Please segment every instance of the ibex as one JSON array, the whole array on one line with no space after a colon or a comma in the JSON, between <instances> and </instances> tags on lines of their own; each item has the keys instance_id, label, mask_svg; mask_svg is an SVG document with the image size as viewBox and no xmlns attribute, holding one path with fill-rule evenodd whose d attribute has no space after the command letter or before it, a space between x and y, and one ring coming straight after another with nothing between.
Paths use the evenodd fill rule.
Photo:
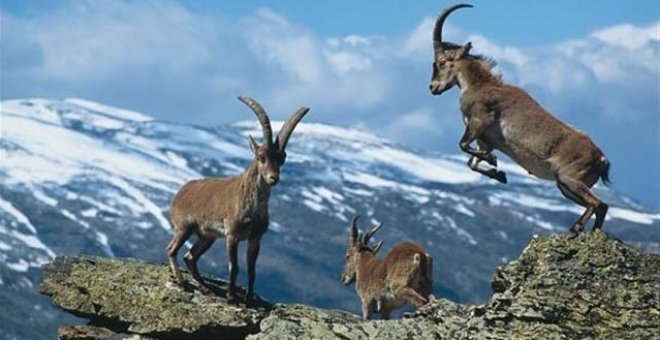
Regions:
<instances>
[{"instance_id":1,"label":"ibex","mask_svg":"<svg viewBox=\"0 0 660 340\"><path fill-rule=\"evenodd\" d=\"M342 284L348 285L355 281L356 289L361 301L363 319L367 320L372 312L380 312L383 319L389 319L390 313L408 303L418 306L426 304L432 296L433 292L432 269L432 258L422 246L412 242L405 242L397 244L383 260L374 257L384 242L382 241L374 245L368 245L369 240L382 224L373 227L364 234L358 234L357 223L359 216L355 216L351 221L350 226L349 244L346 254L346 263L341 278Z\"/></svg>"},{"instance_id":2,"label":"ibex","mask_svg":"<svg viewBox=\"0 0 660 340\"><path fill-rule=\"evenodd\" d=\"M435 55L430 90L433 95L439 95L456 85L461 89L460 106L466 129L460 141L460 149L471 155L467 165L473 170L503 183L507 182L505 173L498 170L496 158L491 152L495 149L502 151L531 174L542 179L554 180L563 195L586 209L570 229L571 237L575 237L584 229L584 225L595 212L596 218L594 230L602 227L608 208L590 189L600 178L607 185L610 162L588 136L556 118L539 105L528 93L519 88L505 83L490 71L495 64L492 60L479 55L470 55L471 43L461 45L442 41L442 28L447 16L456 9L473 6L466 4L458 4L446 8L437 18L433 34L433 43ZM478 167L479 161L485 161L494 167L485 170ZM476 140L477 148L470 146Z\"/></svg>"},{"instance_id":3,"label":"ibex","mask_svg":"<svg viewBox=\"0 0 660 340\"><path fill-rule=\"evenodd\" d=\"M255 267L260 248L260 241L268 226L268 204L271 188L278 183L280 168L285 161L286 156L285 149L292 131L310 109L304 107L297 110L283 126L273 143L269 118L262 106L249 97L239 96L238 99L244 103L256 114L262 129L264 142L259 146L251 135L249 141L254 157L247 169L237 176L226 178L209 178L189 181L176 194L171 205L171 218L174 234L166 249L173 275L181 286L185 283L178 266L176 257L180 248L194 232L197 236L197 241L185 256L185 262L195 280L203 292L209 292L197 269L197 262L201 255L208 250L216 238L224 237L228 256L229 286L226 294L228 299L233 299L238 268L237 261L237 250L239 241L248 240L247 260L248 264L248 286L246 300L252 300L254 291Z\"/></svg>"}]
</instances>

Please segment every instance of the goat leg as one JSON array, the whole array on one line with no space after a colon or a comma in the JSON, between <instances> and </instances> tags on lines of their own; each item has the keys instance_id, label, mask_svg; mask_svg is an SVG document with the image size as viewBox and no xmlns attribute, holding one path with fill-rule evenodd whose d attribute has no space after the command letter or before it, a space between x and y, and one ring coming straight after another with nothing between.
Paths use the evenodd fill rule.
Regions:
<instances>
[{"instance_id":1,"label":"goat leg","mask_svg":"<svg viewBox=\"0 0 660 340\"><path fill-rule=\"evenodd\" d=\"M248 245L247 255L248 265L248 287L246 297L246 302L252 302L254 295L254 284L256 276L256 262L259 254L260 246L260 241L261 235L250 239Z\"/></svg>"},{"instance_id":2,"label":"goat leg","mask_svg":"<svg viewBox=\"0 0 660 340\"><path fill-rule=\"evenodd\" d=\"M197 263L202 254L204 254L210 247L214 243L214 239L210 238L206 238L199 236L197 242L193 246L189 252L184 256L184 260L194 280L197 282L200 289L204 294L210 294L211 292L207 285L206 285L197 268Z\"/></svg>"},{"instance_id":3,"label":"goat leg","mask_svg":"<svg viewBox=\"0 0 660 340\"><path fill-rule=\"evenodd\" d=\"M166 249L172 273L179 286L184 286L185 282L179 268L176 257L178 252L182 246L192 233L192 229L187 226L182 226L182 228L177 228L175 225L175 232L172 239L169 243Z\"/></svg>"},{"instance_id":4,"label":"goat leg","mask_svg":"<svg viewBox=\"0 0 660 340\"><path fill-rule=\"evenodd\" d=\"M596 224L594 226L595 229L597 224L599 229L600 228L604 219L604 213L607 209L603 202L594 195L585 184L577 180L570 178L558 176L557 185L564 196L585 208L584 212L570 229L570 238L575 238L584 228L584 226L591 216L596 212L598 212Z\"/></svg>"},{"instance_id":5,"label":"goat leg","mask_svg":"<svg viewBox=\"0 0 660 340\"><path fill-rule=\"evenodd\" d=\"M496 168L497 164L497 161L495 156L491 153L492 149L491 147L480 148L487 145L479 138L483 133L492 121L488 116L484 117L474 117L466 121L466 129L459 143L461 150L479 159L487 162ZM470 144L477 139L478 148L473 148Z\"/></svg>"},{"instance_id":6,"label":"goat leg","mask_svg":"<svg viewBox=\"0 0 660 340\"><path fill-rule=\"evenodd\" d=\"M226 243L228 259L229 283L226 294L227 300L233 300L235 296L235 288L236 280L238 272L238 267L237 252L239 237L232 235L226 235Z\"/></svg>"},{"instance_id":7,"label":"goat leg","mask_svg":"<svg viewBox=\"0 0 660 340\"><path fill-rule=\"evenodd\" d=\"M478 167L478 163L482 160L475 156L471 156L467 163L471 170L472 170L488 177L496 180L504 184L508 182L505 172L493 168L486 170L484 170Z\"/></svg>"},{"instance_id":8,"label":"goat leg","mask_svg":"<svg viewBox=\"0 0 660 340\"><path fill-rule=\"evenodd\" d=\"M362 310L362 314L363 320L367 320L369 319L370 311L370 304L372 303L366 302L363 299L361 308Z\"/></svg>"},{"instance_id":9,"label":"goat leg","mask_svg":"<svg viewBox=\"0 0 660 340\"><path fill-rule=\"evenodd\" d=\"M418 307L422 306L428 302L428 299L419 294L418 292L413 289L409 287L405 287L401 290L401 294L397 294L401 296L402 296L405 300L413 304Z\"/></svg>"}]
</instances>

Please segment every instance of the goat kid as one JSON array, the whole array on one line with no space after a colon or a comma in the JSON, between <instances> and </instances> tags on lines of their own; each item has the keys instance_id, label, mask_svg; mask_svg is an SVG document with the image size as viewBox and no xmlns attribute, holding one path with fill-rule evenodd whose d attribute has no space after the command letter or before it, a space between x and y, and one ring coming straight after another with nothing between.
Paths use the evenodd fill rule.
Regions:
<instances>
[{"instance_id":1,"label":"goat kid","mask_svg":"<svg viewBox=\"0 0 660 340\"><path fill-rule=\"evenodd\" d=\"M184 280L179 268L176 257L180 248L193 233L197 235L197 241L185 256L185 262L192 276L204 293L210 292L199 273L197 267L197 260L207 251L217 238L224 237L228 256L229 284L226 294L228 299L234 299L236 278L238 273L237 250L239 241L247 240L248 286L246 297L248 301L252 300L254 292L255 272L256 263L260 248L260 241L268 226L268 203L271 187L278 183L280 168L285 162L286 154L285 149L292 131L310 109L304 107L297 110L285 123L273 143L270 120L262 106L254 100L244 95L237 98L249 107L256 115L262 128L264 142L261 146L249 135L249 141L254 157L247 169L239 175L227 178L208 178L191 181L182 186L171 203L171 222L174 230L174 234L166 249L173 276L180 285L184 285Z\"/></svg>"},{"instance_id":2,"label":"goat kid","mask_svg":"<svg viewBox=\"0 0 660 340\"><path fill-rule=\"evenodd\" d=\"M407 303L411 303L418 307L423 305L433 298L432 263L432 257L424 248L414 242L405 242L397 244L383 260L374 257L382 245L383 241L371 246L368 243L373 234L381 228L382 224L373 227L363 235L358 233L357 222L359 216L354 216L350 224L349 245L346 254L346 263L341 278L341 283L347 285L356 282L356 289L361 301L363 319L367 320L372 312L379 312L384 319L389 319L392 311L401 307Z\"/></svg>"},{"instance_id":3,"label":"goat kid","mask_svg":"<svg viewBox=\"0 0 660 340\"><path fill-rule=\"evenodd\" d=\"M467 164L472 170L504 183L508 182L505 173L497 169L497 159L491 152L496 149L503 152L534 176L548 180L554 180L563 196L586 208L584 212L570 228L571 237L577 236L594 213L596 217L593 229L602 228L608 208L590 189L600 179L608 185L610 163L603 153L586 134L557 119L543 108L524 90L505 83L490 71L495 64L492 60L482 56L470 54L471 43L460 45L442 40L442 29L445 20L450 13L460 8L473 7L467 4L458 4L446 8L436 20L433 37L435 55L430 90L433 95L440 95L454 86L458 86L461 90L460 105L466 129L460 141L460 149L471 155ZM480 161L488 162L492 167L486 170L478 167ZM476 140L477 148L470 146Z\"/></svg>"}]
</instances>

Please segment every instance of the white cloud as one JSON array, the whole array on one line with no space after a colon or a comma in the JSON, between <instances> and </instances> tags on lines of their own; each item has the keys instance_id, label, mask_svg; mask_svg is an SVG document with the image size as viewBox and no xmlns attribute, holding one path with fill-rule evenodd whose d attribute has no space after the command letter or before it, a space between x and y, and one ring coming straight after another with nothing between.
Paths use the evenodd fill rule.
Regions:
<instances>
[{"instance_id":1,"label":"white cloud","mask_svg":"<svg viewBox=\"0 0 660 340\"><path fill-rule=\"evenodd\" d=\"M647 27L637 27L630 24L623 24L599 30L591 34L591 37L598 39L609 45L620 46L631 50L635 50L647 47L650 42L660 43L660 21Z\"/></svg>"}]
</instances>

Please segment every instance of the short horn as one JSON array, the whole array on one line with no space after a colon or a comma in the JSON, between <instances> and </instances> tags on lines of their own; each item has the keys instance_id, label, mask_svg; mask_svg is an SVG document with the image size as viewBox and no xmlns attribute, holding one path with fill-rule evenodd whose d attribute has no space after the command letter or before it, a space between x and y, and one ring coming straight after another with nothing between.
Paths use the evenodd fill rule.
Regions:
<instances>
[{"instance_id":1,"label":"short horn","mask_svg":"<svg viewBox=\"0 0 660 340\"><path fill-rule=\"evenodd\" d=\"M382 240L376 244L375 245L371 247L372 251L374 254L378 253L379 250L382 246L384 242Z\"/></svg>"},{"instance_id":2,"label":"short horn","mask_svg":"<svg viewBox=\"0 0 660 340\"><path fill-rule=\"evenodd\" d=\"M358 220L360 216L361 215L355 215L352 219L350 223L350 233L349 242L350 244L354 244L358 237L357 219Z\"/></svg>"},{"instance_id":3,"label":"short horn","mask_svg":"<svg viewBox=\"0 0 660 340\"><path fill-rule=\"evenodd\" d=\"M382 227L382 223L381 223L377 225L368 230L365 234L363 238L363 241L364 245L368 244L369 241L372 236Z\"/></svg>"},{"instance_id":4,"label":"short horn","mask_svg":"<svg viewBox=\"0 0 660 340\"><path fill-rule=\"evenodd\" d=\"M458 9L463 8L471 8L474 6L467 4L456 4L445 9L438 17L436 21L433 33L433 37L434 49L436 57L444 51L443 44L442 35L442 31L444 23L449 14Z\"/></svg>"},{"instance_id":5,"label":"short horn","mask_svg":"<svg viewBox=\"0 0 660 340\"><path fill-rule=\"evenodd\" d=\"M262 106L260 104L250 97L241 95L242 96L238 96L238 99L245 104L254 112L258 119L262 128L264 140L265 145L272 146L272 131L269 118Z\"/></svg>"},{"instance_id":6,"label":"short horn","mask_svg":"<svg viewBox=\"0 0 660 340\"><path fill-rule=\"evenodd\" d=\"M293 131L297 125L308 112L310 108L302 107L292 114L292 115L285 123L280 130L276 138L275 144L280 152L284 152L290 136Z\"/></svg>"}]
</instances>

